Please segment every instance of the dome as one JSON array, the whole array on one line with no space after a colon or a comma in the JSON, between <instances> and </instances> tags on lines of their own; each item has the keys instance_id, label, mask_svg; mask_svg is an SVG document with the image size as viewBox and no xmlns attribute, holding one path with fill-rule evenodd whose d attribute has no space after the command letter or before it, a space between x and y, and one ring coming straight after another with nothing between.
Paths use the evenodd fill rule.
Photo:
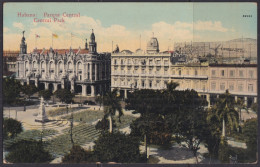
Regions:
<instances>
[{"instance_id":1,"label":"dome","mask_svg":"<svg viewBox=\"0 0 260 167\"><path fill-rule=\"evenodd\" d=\"M155 52L159 52L159 44L157 38L154 37L153 36L147 44L147 52L150 53Z\"/></svg>"}]
</instances>

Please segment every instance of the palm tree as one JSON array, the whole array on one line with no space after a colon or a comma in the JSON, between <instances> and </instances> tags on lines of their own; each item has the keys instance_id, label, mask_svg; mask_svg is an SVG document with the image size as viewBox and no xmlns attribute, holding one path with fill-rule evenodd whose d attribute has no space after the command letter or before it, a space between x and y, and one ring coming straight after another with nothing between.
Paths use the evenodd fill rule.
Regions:
<instances>
[{"instance_id":1,"label":"palm tree","mask_svg":"<svg viewBox=\"0 0 260 167\"><path fill-rule=\"evenodd\" d=\"M244 105L244 100L243 100L239 98L238 97L236 104L236 106L239 112L239 124L240 124L242 120L241 111L243 109L247 109L245 103Z\"/></svg>"},{"instance_id":2,"label":"palm tree","mask_svg":"<svg viewBox=\"0 0 260 167\"><path fill-rule=\"evenodd\" d=\"M107 93L104 97L103 102L104 106L104 110L105 116L108 116L109 122L109 132L112 133L112 118L116 113L117 111L119 114L119 122L121 122L120 118L123 114L122 107L120 103L120 98L117 94L118 89L115 89L111 92Z\"/></svg>"},{"instance_id":3,"label":"palm tree","mask_svg":"<svg viewBox=\"0 0 260 167\"><path fill-rule=\"evenodd\" d=\"M235 103L235 101L234 99L227 90L225 94L220 95L220 96L216 104L217 105L214 105L212 109L215 110L216 115L218 116L220 120L223 120L223 131L225 128L225 124L226 122L229 126L230 130L234 130L233 129L238 127L238 121L239 115L237 111L236 111L234 107Z\"/></svg>"}]
</instances>

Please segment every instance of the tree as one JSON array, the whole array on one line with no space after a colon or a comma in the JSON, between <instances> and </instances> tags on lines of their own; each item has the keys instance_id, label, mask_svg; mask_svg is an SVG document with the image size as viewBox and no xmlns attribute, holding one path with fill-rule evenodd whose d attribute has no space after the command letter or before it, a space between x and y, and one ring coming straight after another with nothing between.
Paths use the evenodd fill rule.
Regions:
<instances>
[{"instance_id":1,"label":"tree","mask_svg":"<svg viewBox=\"0 0 260 167\"><path fill-rule=\"evenodd\" d=\"M21 89L21 85L19 81L14 79L14 77L7 77L3 79L3 101L5 105L10 105L17 102L18 99L20 94Z\"/></svg>"},{"instance_id":2,"label":"tree","mask_svg":"<svg viewBox=\"0 0 260 167\"><path fill-rule=\"evenodd\" d=\"M45 98L43 99L46 100L50 100L51 96L53 95L51 91L49 90L43 90L39 91L39 92L38 96L41 97Z\"/></svg>"},{"instance_id":3,"label":"tree","mask_svg":"<svg viewBox=\"0 0 260 167\"><path fill-rule=\"evenodd\" d=\"M204 139L205 145L209 151L210 161L212 157L218 157L219 145L220 145L221 137L221 128L222 130L221 120L217 116L215 112L215 110L209 109L207 113L207 124L205 128L209 129L205 131L205 137Z\"/></svg>"},{"instance_id":4,"label":"tree","mask_svg":"<svg viewBox=\"0 0 260 167\"><path fill-rule=\"evenodd\" d=\"M249 151L250 149L250 154L254 157L255 157L257 150L257 129L258 131L257 124L257 119L255 118L251 119L250 119L246 121L243 127L243 133L246 139L246 144Z\"/></svg>"},{"instance_id":5,"label":"tree","mask_svg":"<svg viewBox=\"0 0 260 167\"><path fill-rule=\"evenodd\" d=\"M113 130L112 125L112 118L118 111L119 117L118 115L119 121L120 122L121 122L120 118L123 114L122 107L120 103L120 99L117 95L117 89L115 89L111 92L109 92L104 96L103 100L104 108L105 117L107 116L109 120L109 131L111 134Z\"/></svg>"},{"instance_id":6,"label":"tree","mask_svg":"<svg viewBox=\"0 0 260 167\"><path fill-rule=\"evenodd\" d=\"M240 124L242 120L242 116L241 113L242 109L246 109L246 105L244 104L244 100L243 100L239 98L238 98L236 103L235 104L236 108L237 107L239 114L239 122Z\"/></svg>"},{"instance_id":7,"label":"tree","mask_svg":"<svg viewBox=\"0 0 260 167\"><path fill-rule=\"evenodd\" d=\"M101 96L97 96L95 100L95 102L99 104L100 106L100 108L103 103L103 97Z\"/></svg>"},{"instance_id":8,"label":"tree","mask_svg":"<svg viewBox=\"0 0 260 167\"><path fill-rule=\"evenodd\" d=\"M4 139L12 138L16 136L23 131L21 122L18 121L14 119L10 118L4 118L3 127L3 131Z\"/></svg>"},{"instance_id":9,"label":"tree","mask_svg":"<svg viewBox=\"0 0 260 167\"><path fill-rule=\"evenodd\" d=\"M99 138L95 141L94 150L94 154L97 158L98 161L105 162L130 163L140 162L141 158L141 156L139 150L139 141L135 138L125 134L119 132L111 133L106 132L106 133L101 134Z\"/></svg>"},{"instance_id":10,"label":"tree","mask_svg":"<svg viewBox=\"0 0 260 167\"><path fill-rule=\"evenodd\" d=\"M191 150L193 154L196 159L197 164L198 163L197 152L200 148L200 143L204 140L205 136L205 131L207 131L206 126L206 113L204 109L205 104L205 99L202 98L198 96L197 92L193 90L185 90L184 92L183 90L183 95L179 97L182 101L183 104L180 105L182 106L181 110L183 114L177 113L181 116L179 117L178 118L177 123L174 132L175 130L176 138L178 143L185 142L184 148L185 147L186 147Z\"/></svg>"},{"instance_id":11,"label":"tree","mask_svg":"<svg viewBox=\"0 0 260 167\"><path fill-rule=\"evenodd\" d=\"M39 141L31 140L21 140L13 144L8 148L9 152L6 156L6 160L7 162L16 163L45 163L50 162L53 158L50 154L49 152L45 151L43 147L43 143Z\"/></svg>"},{"instance_id":12,"label":"tree","mask_svg":"<svg viewBox=\"0 0 260 167\"><path fill-rule=\"evenodd\" d=\"M237 111L236 111L234 107L235 103L235 101L234 99L227 90L225 94L221 94L219 97L219 98L216 103L212 108L212 110L216 110L214 112L220 120L224 120L224 124L225 126L225 122L228 126L226 127L229 127L229 130L233 130L233 129L238 127L238 120L239 116ZM223 128L224 130L224 127Z\"/></svg>"},{"instance_id":13,"label":"tree","mask_svg":"<svg viewBox=\"0 0 260 167\"><path fill-rule=\"evenodd\" d=\"M258 104L257 103L253 103L251 106L251 109L255 112L257 112Z\"/></svg>"},{"instance_id":14,"label":"tree","mask_svg":"<svg viewBox=\"0 0 260 167\"><path fill-rule=\"evenodd\" d=\"M39 90L38 89L35 85L25 85L22 87L22 91L26 96L27 94L27 96L29 99L30 101L30 97Z\"/></svg>"},{"instance_id":15,"label":"tree","mask_svg":"<svg viewBox=\"0 0 260 167\"><path fill-rule=\"evenodd\" d=\"M229 162L229 158L230 154L229 153L229 149L227 141L225 138L226 137L221 137L221 140L218 152L218 159L223 163L227 163Z\"/></svg>"},{"instance_id":16,"label":"tree","mask_svg":"<svg viewBox=\"0 0 260 167\"><path fill-rule=\"evenodd\" d=\"M71 103L72 101L73 103L73 99L75 95L74 94L69 91L71 90L65 89L60 89L56 91L55 90L54 95L56 95L56 97L60 99L61 102L65 102L67 104Z\"/></svg>"},{"instance_id":17,"label":"tree","mask_svg":"<svg viewBox=\"0 0 260 167\"><path fill-rule=\"evenodd\" d=\"M65 163L80 163L95 162L93 154L93 152L84 150L81 146L77 145L73 145L69 153L67 154L62 158L62 162Z\"/></svg>"}]
</instances>

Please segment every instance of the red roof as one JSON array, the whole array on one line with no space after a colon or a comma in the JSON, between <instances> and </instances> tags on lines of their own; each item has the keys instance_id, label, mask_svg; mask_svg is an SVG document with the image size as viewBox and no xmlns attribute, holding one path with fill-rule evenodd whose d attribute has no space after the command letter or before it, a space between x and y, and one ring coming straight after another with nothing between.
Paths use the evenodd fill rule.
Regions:
<instances>
[{"instance_id":1,"label":"red roof","mask_svg":"<svg viewBox=\"0 0 260 167\"><path fill-rule=\"evenodd\" d=\"M59 54L63 54L71 52L70 51L70 49L54 49L55 54L57 51L58 53ZM81 49L80 50L79 54L85 54L89 53L89 51L85 49ZM33 53L40 53L38 54L42 53L43 49L36 49L38 50L34 50ZM50 49L45 49L43 54L48 54L46 53L50 52ZM72 49L73 54L74 53L77 53L79 50L79 49Z\"/></svg>"}]
</instances>

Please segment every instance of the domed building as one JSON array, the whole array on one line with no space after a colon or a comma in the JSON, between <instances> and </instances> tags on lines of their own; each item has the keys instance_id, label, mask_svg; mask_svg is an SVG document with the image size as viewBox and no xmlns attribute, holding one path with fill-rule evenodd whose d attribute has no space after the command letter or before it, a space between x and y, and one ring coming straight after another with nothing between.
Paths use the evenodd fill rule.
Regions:
<instances>
[{"instance_id":1,"label":"domed building","mask_svg":"<svg viewBox=\"0 0 260 167\"><path fill-rule=\"evenodd\" d=\"M159 44L157 38L153 37L148 41L147 46L147 51L146 49L147 53L159 53Z\"/></svg>"},{"instance_id":2,"label":"domed building","mask_svg":"<svg viewBox=\"0 0 260 167\"><path fill-rule=\"evenodd\" d=\"M84 95L85 96L89 95L92 96L105 94L106 91L110 89L110 78L111 74L110 70L111 54L109 53L97 53L97 44L95 40L95 35L92 29L92 31L89 44L85 43L85 48L73 49L52 49L54 48L46 49L34 49L32 53L27 53L27 46L24 35L23 35L20 47L20 53L17 60L16 65L16 71L17 79L23 84L34 84L40 89L48 89L54 92L59 89L64 88L68 89L72 92Z\"/></svg>"}]
</instances>

